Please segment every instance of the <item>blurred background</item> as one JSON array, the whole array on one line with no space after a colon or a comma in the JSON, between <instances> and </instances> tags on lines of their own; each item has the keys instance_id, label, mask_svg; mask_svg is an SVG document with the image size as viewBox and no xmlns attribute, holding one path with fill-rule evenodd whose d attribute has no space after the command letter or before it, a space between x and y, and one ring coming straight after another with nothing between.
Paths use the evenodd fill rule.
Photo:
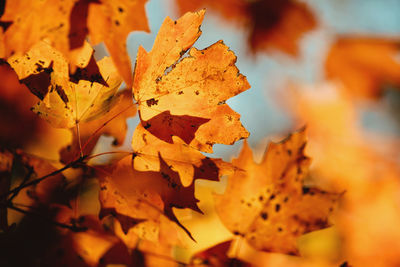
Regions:
<instances>
[{"instance_id":1,"label":"blurred background","mask_svg":"<svg viewBox=\"0 0 400 267\"><path fill-rule=\"evenodd\" d=\"M149 52L161 23L167 15L175 19L186 11L194 11L204 7L207 11L202 27L203 32L194 47L202 49L221 39L237 54L237 65L242 74L247 76L251 89L227 101L234 110L241 114L241 121L251 134L248 140L257 160L261 159L269 141L280 141L289 133L304 125L308 127L308 142L307 153L313 160L309 179L316 185L330 191L346 192L341 210L334 219L336 226L304 236L299 240L300 250L304 260L286 256L257 252L241 247L241 257L255 264L277 266L322 266L332 264L348 264L358 266L395 266L400 263L400 231L394 226L400 223L399 151L400 93L400 2L395 0L345 0L271 1L206 1L152 0L146 5L152 34L134 33L128 37L128 49L134 61L139 43ZM184 249L176 249L176 257L186 262L193 253L233 237L218 219L212 204L214 192L222 193L226 184L225 180L221 183L197 181L196 196L201 200L200 208L205 211L206 216L180 210L174 210L193 234L198 243L191 243ZM239 142L233 146L217 145L213 155L228 160L238 155L243 142ZM138 118L131 122L136 125Z\"/></svg>"}]
</instances>

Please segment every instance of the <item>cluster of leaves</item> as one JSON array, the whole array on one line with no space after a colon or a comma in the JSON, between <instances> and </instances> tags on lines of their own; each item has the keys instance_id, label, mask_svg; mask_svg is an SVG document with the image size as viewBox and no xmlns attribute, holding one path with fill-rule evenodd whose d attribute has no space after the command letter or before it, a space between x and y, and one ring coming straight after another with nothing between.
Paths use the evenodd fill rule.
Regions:
<instances>
[{"instance_id":1,"label":"cluster of leaves","mask_svg":"<svg viewBox=\"0 0 400 267\"><path fill-rule=\"evenodd\" d=\"M214 144L231 144L250 135L240 122L240 116L227 105L226 101L251 87L235 65L236 56L221 40L202 50L192 47L201 34L200 28L206 11L190 12L209 5L230 20L235 19L249 27L249 42L253 52L274 47L292 55L298 54L297 42L303 33L316 27L316 20L306 5L298 1L177 1L183 16L175 21L167 17L161 27L150 52L139 46L133 75L125 41L129 31L149 31L144 8L146 1L70 0L21 1L3 2L0 37L1 77L8 81L1 88L1 108L7 116L1 117L0 190L0 264L6 266L105 266L109 264L123 264L129 266L166 266L179 264L172 257L172 248L180 243L180 230L194 240L190 230L176 216L174 209L189 209L201 213L195 194L196 180L218 181L224 175L228 175L228 184L224 194L215 196L215 208L222 222L233 235L232 239L193 256L190 266L246 264L228 256L228 249L239 239L259 251L299 255L297 240L303 234L331 226L330 216L335 210L342 194L328 192L305 183L311 159L305 155L306 129L302 128L279 143L270 143L260 164L254 161L251 149L245 142L239 157L231 162L205 156L202 152L212 153ZM398 63L393 60L397 42L366 39L349 40L342 37L331 50L326 62L327 77L340 79L348 86L366 95L377 95L378 85L384 81L399 83ZM30 153L32 144L55 133L47 126L69 130L71 138L56 148L58 157L53 161ZM137 115L141 120L132 134L130 151L119 150L95 154L101 135L114 137L114 147L123 144L127 130L126 119ZM98 207L95 214L80 212L82 193L92 181L98 189ZM96 61L92 46L104 41L111 57ZM382 49L386 57L366 57L352 52ZM368 81L348 73L364 73L366 69L373 74ZM90 161L105 154L117 156L102 163ZM17 257L21 250L28 252L25 257ZM387 68L375 68L384 61ZM21 125L14 128L13 120L18 120ZM338 186L337 193L349 188ZM21 219L13 211L24 214ZM123 81L127 88L120 89Z\"/></svg>"}]
</instances>

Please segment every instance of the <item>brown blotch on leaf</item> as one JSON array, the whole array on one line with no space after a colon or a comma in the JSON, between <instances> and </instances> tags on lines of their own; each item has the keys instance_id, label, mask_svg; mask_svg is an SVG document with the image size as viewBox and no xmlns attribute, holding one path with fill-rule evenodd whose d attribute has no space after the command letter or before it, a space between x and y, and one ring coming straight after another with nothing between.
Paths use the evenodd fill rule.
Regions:
<instances>
[{"instance_id":1,"label":"brown blotch on leaf","mask_svg":"<svg viewBox=\"0 0 400 267\"><path fill-rule=\"evenodd\" d=\"M268 218L268 213L264 212L263 212L260 214L263 220L267 220Z\"/></svg>"},{"instance_id":2,"label":"brown blotch on leaf","mask_svg":"<svg viewBox=\"0 0 400 267\"><path fill-rule=\"evenodd\" d=\"M47 95L51 81L50 76L53 71L53 63L52 61L48 68L43 68L40 64L36 64L37 68L36 71L39 73L35 74L32 74L20 80L21 83L26 85L31 92L35 95L41 100L43 100L46 95Z\"/></svg>"},{"instance_id":3,"label":"brown blotch on leaf","mask_svg":"<svg viewBox=\"0 0 400 267\"><path fill-rule=\"evenodd\" d=\"M146 100L146 103L148 107L151 107L153 105L157 105L158 104L158 100L157 100L153 98Z\"/></svg>"},{"instance_id":4,"label":"brown blotch on leaf","mask_svg":"<svg viewBox=\"0 0 400 267\"><path fill-rule=\"evenodd\" d=\"M169 143L173 143L172 136L177 136L179 137L188 144L195 138L195 134L198 128L203 124L209 121L211 119L197 117L186 115L172 115L169 111L165 111L146 121L141 120L142 125L150 132L157 137ZM154 102L146 103L152 105Z\"/></svg>"}]
</instances>

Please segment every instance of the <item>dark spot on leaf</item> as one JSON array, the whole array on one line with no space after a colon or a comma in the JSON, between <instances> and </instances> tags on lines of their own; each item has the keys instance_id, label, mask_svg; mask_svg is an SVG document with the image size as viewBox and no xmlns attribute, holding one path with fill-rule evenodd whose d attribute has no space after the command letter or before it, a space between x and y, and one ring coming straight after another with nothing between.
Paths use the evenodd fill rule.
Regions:
<instances>
[{"instance_id":1,"label":"dark spot on leaf","mask_svg":"<svg viewBox=\"0 0 400 267\"><path fill-rule=\"evenodd\" d=\"M275 207L275 211L278 212L279 212L280 208L280 204L276 204Z\"/></svg>"},{"instance_id":2,"label":"dark spot on leaf","mask_svg":"<svg viewBox=\"0 0 400 267\"><path fill-rule=\"evenodd\" d=\"M3 30L3 32L7 31L7 30L9 27L10 25L11 27L12 23L11 21L0 21L0 28L4 29Z\"/></svg>"},{"instance_id":3,"label":"dark spot on leaf","mask_svg":"<svg viewBox=\"0 0 400 267\"><path fill-rule=\"evenodd\" d=\"M124 10L122 7L118 7L118 11L121 13L125 11Z\"/></svg>"},{"instance_id":4,"label":"dark spot on leaf","mask_svg":"<svg viewBox=\"0 0 400 267\"><path fill-rule=\"evenodd\" d=\"M50 75L53 71L53 63L52 61L48 68L43 68L43 66L37 63L36 64L36 68L37 74L32 74L23 79L20 80L21 83L26 85L30 91L40 99L43 100L44 98L48 93L49 88L50 84Z\"/></svg>"},{"instance_id":5,"label":"dark spot on leaf","mask_svg":"<svg viewBox=\"0 0 400 267\"><path fill-rule=\"evenodd\" d=\"M203 159L202 158L200 167L194 166L194 176L192 176L196 179L205 179L213 181L219 181L219 169L218 167L213 160L207 157Z\"/></svg>"},{"instance_id":6,"label":"dark spot on leaf","mask_svg":"<svg viewBox=\"0 0 400 267\"><path fill-rule=\"evenodd\" d=\"M161 113L147 121L141 121L142 125L146 125L146 123L150 123L152 126L149 131L158 138L163 140L169 143L173 143L172 136L177 136L179 137L188 144L195 138L195 134L199 127L203 124L211 120L207 118L196 117L187 115L172 115L169 110ZM151 100L147 100L147 104L150 106L154 104L154 100L149 99ZM195 127L192 126L195 125Z\"/></svg>"},{"instance_id":7,"label":"dark spot on leaf","mask_svg":"<svg viewBox=\"0 0 400 267\"><path fill-rule=\"evenodd\" d=\"M153 105L157 105L159 100L157 100L153 98L149 99L146 101L147 106L150 107Z\"/></svg>"},{"instance_id":8,"label":"dark spot on leaf","mask_svg":"<svg viewBox=\"0 0 400 267\"><path fill-rule=\"evenodd\" d=\"M70 74L70 81L76 83L77 83L81 80L85 80L91 82L96 82L100 84L108 87L107 83L103 78L100 72L99 68L93 55L92 55L89 62L87 66L83 68L77 68L74 74Z\"/></svg>"},{"instance_id":9,"label":"dark spot on leaf","mask_svg":"<svg viewBox=\"0 0 400 267\"><path fill-rule=\"evenodd\" d=\"M302 174L302 171L300 166L298 166L297 169L297 173L298 175Z\"/></svg>"},{"instance_id":10,"label":"dark spot on leaf","mask_svg":"<svg viewBox=\"0 0 400 267\"><path fill-rule=\"evenodd\" d=\"M65 104L66 104L70 101L69 100L67 96L61 86L57 85L56 84L55 89L57 93Z\"/></svg>"},{"instance_id":11,"label":"dark spot on leaf","mask_svg":"<svg viewBox=\"0 0 400 267\"><path fill-rule=\"evenodd\" d=\"M305 194L309 193L310 189L311 188L305 187L302 188L302 193Z\"/></svg>"},{"instance_id":12,"label":"dark spot on leaf","mask_svg":"<svg viewBox=\"0 0 400 267\"><path fill-rule=\"evenodd\" d=\"M299 151L299 153L302 153L304 151L306 144L306 142L305 142L300 146Z\"/></svg>"},{"instance_id":13,"label":"dark spot on leaf","mask_svg":"<svg viewBox=\"0 0 400 267\"><path fill-rule=\"evenodd\" d=\"M268 214L266 212L262 212L261 215L261 216L263 220L267 220L268 218Z\"/></svg>"}]
</instances>

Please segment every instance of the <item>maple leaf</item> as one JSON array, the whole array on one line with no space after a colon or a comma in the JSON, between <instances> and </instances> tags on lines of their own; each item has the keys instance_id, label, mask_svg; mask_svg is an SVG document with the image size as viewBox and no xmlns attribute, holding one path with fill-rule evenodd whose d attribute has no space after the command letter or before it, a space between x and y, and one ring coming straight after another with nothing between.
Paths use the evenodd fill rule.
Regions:
<instances>
[{"instance_id":1,"label":"maple leaf","mask_svg":"<svg viewBox=\"0 0 400 267\"><path fill-rule=\"evenodd\" d=\"M325 66L325 71L327 78L337 80L341 82L354 94L363 97L378 97L382 92L384 85L389 85L400 86L400 64L397 59L399 51L399 41L384 38L362 37L343 37L338 38L331 48L326 59Z\"/></svg>"},{"instance_id":2,"label":"maple leaf","mask_svg":"<svg viewBox=\"0 0 400 267\"><path fill-rule=\"evenodd\" d=\"M104 41L115 65L129 87L132 85L131 64L126 48L126 38L130 32L140 30L149 32L144 6L147 0L137 0L133 1L123 0L72 0L68 1L60 0L30 1L24 0L22 1L6 1L5 11L0 21L4 24L2 37L3 43L0 52L6 58L14 54L22 55L33 47L37 42L45 40L70 60L73 70L75 65L74 56L84 50L84 42L88 34L93 44L97 44Z\"/></svg>"},{"instance_id":3,"label":"maple leaf","mask_svg":"<svg viewBox=\"0 0 400 267\"><path fill-rule=\"evenodd\" d=\"M198 50L192 46L201 34L200 27L205 11L203 10L196 13L188 13L176 21L166 18L159 31L151 51L147 53L143 47L139 47L134 76L133 90L134 96L138 103L139 114L143 125L152 134L165 141L171 142L171 136L178 136L188 144L202 151L212 152L212 145L216 143L231 144L242 138L246 138L249 134L240 123L240 115L233 111L224 101L250 88L246 79L239 71L235 65L236 57L222 41L218 42L203 50ZM189 50L187 58L183 55Z\"/></svg>"},{"instance_id":4,"label":"maple leaf","mask_svg":"<svg viewBox=\"0 0 400 267\"><path fill-rule=\"evenodd\" d=\"M101 217L111 213L116 214L116 218L120 221L125 233L141 219L150 219L157 220L160 215L160 211L163 211L167 217L179 225L191 236L190 232L178 221L172 210L173 206L181 208L186 207L200 212L197 204L198 200L194 198L194 183L185 188L181 183L178 174L171 169L160 157L160 170L157 172L143 172L132 169L131 158L126 158L120 161L118 166L112 175L112 179L106 179L100 183L101 186L100 199L102 206Z\"/></svg>"},{"instance_id":5,"label":"maple leaf","mask_svg":"<svg viewBox=\"0 0 400 267\"><path fill-rule=\"evenodd\" d=\"M119 219L125 232L139 222L147 219L158 220L161 212L180 226L191 236L189 231L179 222L173 212L172 208L189 208L195 211L201 212L197 205L198 200L194 197L194 182L198 179L218 180L222 174L232 173L233 167L219 159L211 159L206 157L199 152L175 138L176 142L171 144L158 139L140 125L135 130L132 146L134 150L133 157L126 157L119 162L110 176L100 180L100 200L102 207L102 216L113 214Z\"/></svg>"},{"instance_id":6,"label":"maple leaf","mask_svg":"<svg viewBox=\"0 0 400 267\"><path fill-rule=\"evenodd\" d=\"M132 94L130 90L125 90L116 94L115 98L116 98L115 102L109 112L95 120L80 123L79 128L79 138L75 129L71 129L73 135L73 139L71 143L60 151L61 162L68 163L75 159L80 155L82 145L82 155L90 155L101 135L111 136L115 138L113 145L120 145L124 142L126 133L128 128L126 120L127 118L132 117L136 114L136 109L132 101Z\"/></svg>"},{"instance_id":7,"label":"maple leaf","mask_svg":"<svg viewBox=\"0 0 400 267\"><path fill-rule=\"evenodd\" d=\"M221 1L203 0L186 1L182 0L176 0L181 14L191 10L207 7L215 10L228 20L232 21L247 28L248 34L248 42L252 52L265 51L272 49L277 49L290 55L297 56L299 52L298 43L301 37L307 32L315 28L316 22L313 14L305 3L300 2L296 0L280 0L282 1L266 0L249 1L241 0L225 0Z\"/></svg>"},{"instance_id":8,"label":"maple leaf","mask_svg":"<svg viewBox=\"0 0 400 267\"><path fill-rule=\"evenodd\" d=\"M262 50L278 49L290 55L295 56L299 55L299 42L305 33L312 30L316 27L316 21L313 14L310 10L306 3L293 0L278 1L269 0L265 1L259 1L251 2L249 9L253 19L254 26L251 30L249 38L249 42L251 47L254 52Z\"/></svg>"},{"instance_id":9,"label":"maple leaf","mask_svg":"<svg viewBox=\"0 0 400 267\"><path fill-rule=\"evenodd\" d=\"M87 55L79 55L79 61L83 61L88 62L87 68L78 69L79 73L72 75L69 74L68 62L62 54L45 42L39 42L28 53L21 57L17 56L9 58L9 62L19 76L20 81L27 85L30 90L42 100L33 107L33 111L50 123L52 126L60 128L71 128L81 121L89 121L94 119L109 111L115 100L115 95L122 81L118 75L116 70L110 58L104 58L97 63L98 68L96 68L96 64L92 63L93 49L86 50Z\"/></svg>"},{"instance_id":10,"label":"maple leaf","mask_svg":"<svg viewBox=\"0 0 400 267\"><path fill-rule=\"evenodd\" d=\"M229 177L227 189L224 194L215 196L217 212L225 226L236 235L242 236L250 245L259 250L270 252L277 252L289 254L298 254L296 243L297 238L305 233L321 229L329 226L328 217L335 207L340 195L326 192L312 187L305 187L304 179L311 160L303 154L306 143L305 128L294 133L280 143L271 143L266 152L264 158L260 164L254 163L251 150L246 142L238 159L233 160L234 165L246 171L237 171L234 175Z\"/></svg>"}]
</instances>

